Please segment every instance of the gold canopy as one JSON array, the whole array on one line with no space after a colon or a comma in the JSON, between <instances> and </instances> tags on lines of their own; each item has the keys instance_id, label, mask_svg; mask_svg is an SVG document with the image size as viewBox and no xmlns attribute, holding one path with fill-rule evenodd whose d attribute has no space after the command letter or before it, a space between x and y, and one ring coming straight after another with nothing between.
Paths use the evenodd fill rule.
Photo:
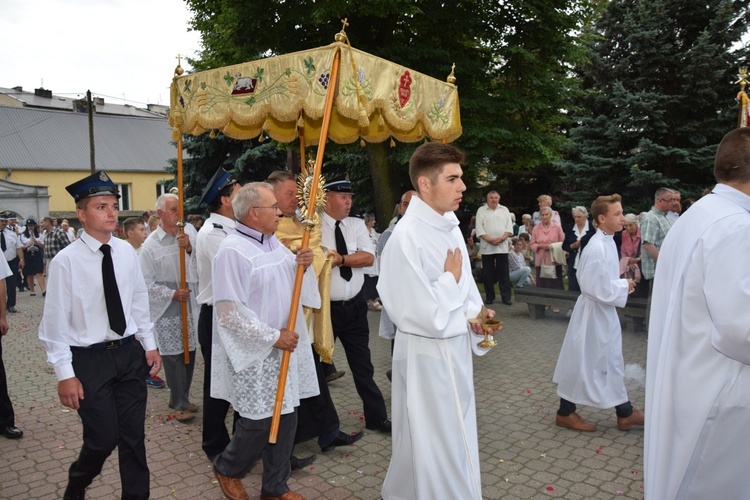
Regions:
<instances>
[{"instance_id":1,"label":"gold canopy","mask_svg":"<svg viewBox=\"0 0 750 500\"><path fill-rule=\"evenodd\" d=\"M251 139L263 133L280 142L291 142L299 136L298 127L303 126L306 144L317 144L319 140L334 53L341 49L342 60L328 137L338 143L350 143L360 139L370 142L381 142L391 137L403 142L416 142L426 138L451 142L461 135L458 93L455 85L441 81L353 48L341 41L328 46L175 77L172 84L169 122L175 140L182 134L199 135L207 131L219 131L234 139Z\"/></svg>"}]
</instances>

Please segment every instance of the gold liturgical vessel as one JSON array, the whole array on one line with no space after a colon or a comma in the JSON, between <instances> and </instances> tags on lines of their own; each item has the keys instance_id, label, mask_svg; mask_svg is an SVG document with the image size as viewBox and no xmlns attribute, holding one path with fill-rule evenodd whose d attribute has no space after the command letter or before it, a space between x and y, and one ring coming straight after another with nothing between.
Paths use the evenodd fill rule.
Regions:
<instances>
[{"instance_id":1,"label":"gold liturgical vessel","mask_svg":"<svg viewBox=\"0 0 750 500\"><path fill-rule=\"evenodd\" d=\"M490 335L501 327L502 323L499 321L487 317L487 310L483 305L479 317L469 320L469 323L474 324L481 324L484 335L484 339L477 344L479 347L488 349L495 347L497 343L494 338L490 338Z\"/></svg>"}]
</instances>

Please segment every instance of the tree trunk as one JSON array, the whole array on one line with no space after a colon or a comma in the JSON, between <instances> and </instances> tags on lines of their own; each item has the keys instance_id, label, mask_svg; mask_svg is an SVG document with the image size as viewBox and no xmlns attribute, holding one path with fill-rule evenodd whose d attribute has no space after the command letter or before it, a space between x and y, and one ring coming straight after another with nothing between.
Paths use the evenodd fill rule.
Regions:
<instances>
[{"instance_id":1,"label":"tree trunk","mask_svg":"<svg viewBox=\"0 0 750 500\"><path fill-rule=\"evenodd\" d=\"M393 209L400 193L395 193L394 189L396 176L394 175L388 161L388 142L381 142L379 143L368 143L366 147L369 162L373 188L373 199L375 204L376 216L380 230L384 230L391 219L393 215Z\"/></svg>"}]
</instances>

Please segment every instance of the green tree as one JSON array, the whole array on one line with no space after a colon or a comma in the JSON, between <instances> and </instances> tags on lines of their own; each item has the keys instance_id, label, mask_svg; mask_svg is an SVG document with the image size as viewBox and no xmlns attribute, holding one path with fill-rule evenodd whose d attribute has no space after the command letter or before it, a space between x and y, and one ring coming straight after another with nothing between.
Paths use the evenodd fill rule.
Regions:
<instances>
[{"instance_id":1,"label":"green tree","mask_svg":"<svg viewBox=\"0 0 750 500\"><path fill-rule=\"evenodd\" d=\"M736 114L733 83L739 65L746 62L747 52L739 43L748 30L748 0L722 0L713 4L695 0L612 0L591 33L590 61L579 68L585 91L574 113L575 127L570 130L571 147L565 161L559 164L564 183L562 187L573 203L590 202L596 195L617 192L623 195L626 206L635 211L651 207L654 190L661 185L672 186L693 197L713 182L712 169L715 148L723 135L735 126Z\"/></svg>"},{"instance_id":2,"label":"green tree","mask_svg":"<svg viewBox=\"0 0 750 500\"><path fill-rule=\"evenodd\" d=\"M574 34L589 13L592 0L524 0L512 3L489 0L460 0L448 3L435 0L346 0L254 3L252 10L237 0L186 0L194 15L192 28L200 32L205 50L193 65L200 70L329 44L341 26L340 18L348 18L347 34L355 47L443 80L455 61L464 133L455 144L467 153L467 178L472 184L490 175L503 180L508 170L529 170L558 158L565 139L559 130L566 117L564 111L569 89L576 84L569 76L568 68L575 62L578 51ZM358 188L357 202L363 207L375 207L380 221L388 220L395 202L402 192L410 187L407 172L408 159L416 144L397 144L393 147L386 143L327 148L331 163L344 163Z\"/></svg>"}]
</instances>

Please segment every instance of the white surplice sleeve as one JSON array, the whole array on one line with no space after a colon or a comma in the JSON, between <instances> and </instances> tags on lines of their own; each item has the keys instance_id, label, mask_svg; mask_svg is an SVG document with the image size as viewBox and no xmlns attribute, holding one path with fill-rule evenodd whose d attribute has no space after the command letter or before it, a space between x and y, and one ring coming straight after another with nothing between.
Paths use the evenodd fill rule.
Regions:
<instances>
[{"instance_id":1,"label":"white surplice sleeve","mask_svg":"<svg viewBox=\"0 0 750 500\"><path fill-rule=\"evenodd\" d=\"M735 227L713 238L704 237L701 241L706 248L699 247L695 250L703 253L704 282L703 293L712 322L711 343L715 349L728 357L750 366L750 304L750 273L744 272L734 273L729 280L726 271L728 262L737 262L737 269L741 269L740 262L745 259L750 251L750 239L747 238L749 227Z\"/></svg>"},{"instance_id":2,"label":"white surplice sleeve","mask_svg":"<svg viewBox=\"0 0 750 500\"><path fill-rule=\"evenodd\" d=\"M464 263L461 280L458 284L451 273L442 271L444 259L439 264L427 261L417 237L408 238L393 238L389 241L388 252L384 252L381 273L377 287L381 298L391 320L402 331L421 336L439 338L453 337L459 334L467 332L468 327L466 311L464 307L469 297L471 274L468 264L468 256L464 255ZM430 279L428 272L436 277Z\"/></svg>"},{"instance_id":3,"label":"white surplice sleeve","mask_svg":"<svg viewBox=\"0 0 750 500\"><path fill-rule=\"evenodd\" d=\"M608 260L605 247L599 242L592 241L587 246L581 257L577 270L577 276L582 294L596 302L617 307L624 307L627 301L629 286L627 280L619 278L619 261L615 263L616 267L616 276L611 272L612 266Z\"/></svg>"},{"instance_id":4,"label":"white surplice sleeve","mask_svg":"<svg viewBox=\"0 0 750 500\"><path fill-rule=\"evenodd\" d=\"M255 269L252 262L233 248L220 250L214 260L213 273L213 281L222 285L214 288L214 318L216 331L234 371L239 372L251 365L267 358L280 336L280 330L269 325L261 320L256 312L243 304L243 299L249 296L249 287L262 286L254 279ZM241 273L236 271L242 269Z\"/></svg>"}]
</instances>

